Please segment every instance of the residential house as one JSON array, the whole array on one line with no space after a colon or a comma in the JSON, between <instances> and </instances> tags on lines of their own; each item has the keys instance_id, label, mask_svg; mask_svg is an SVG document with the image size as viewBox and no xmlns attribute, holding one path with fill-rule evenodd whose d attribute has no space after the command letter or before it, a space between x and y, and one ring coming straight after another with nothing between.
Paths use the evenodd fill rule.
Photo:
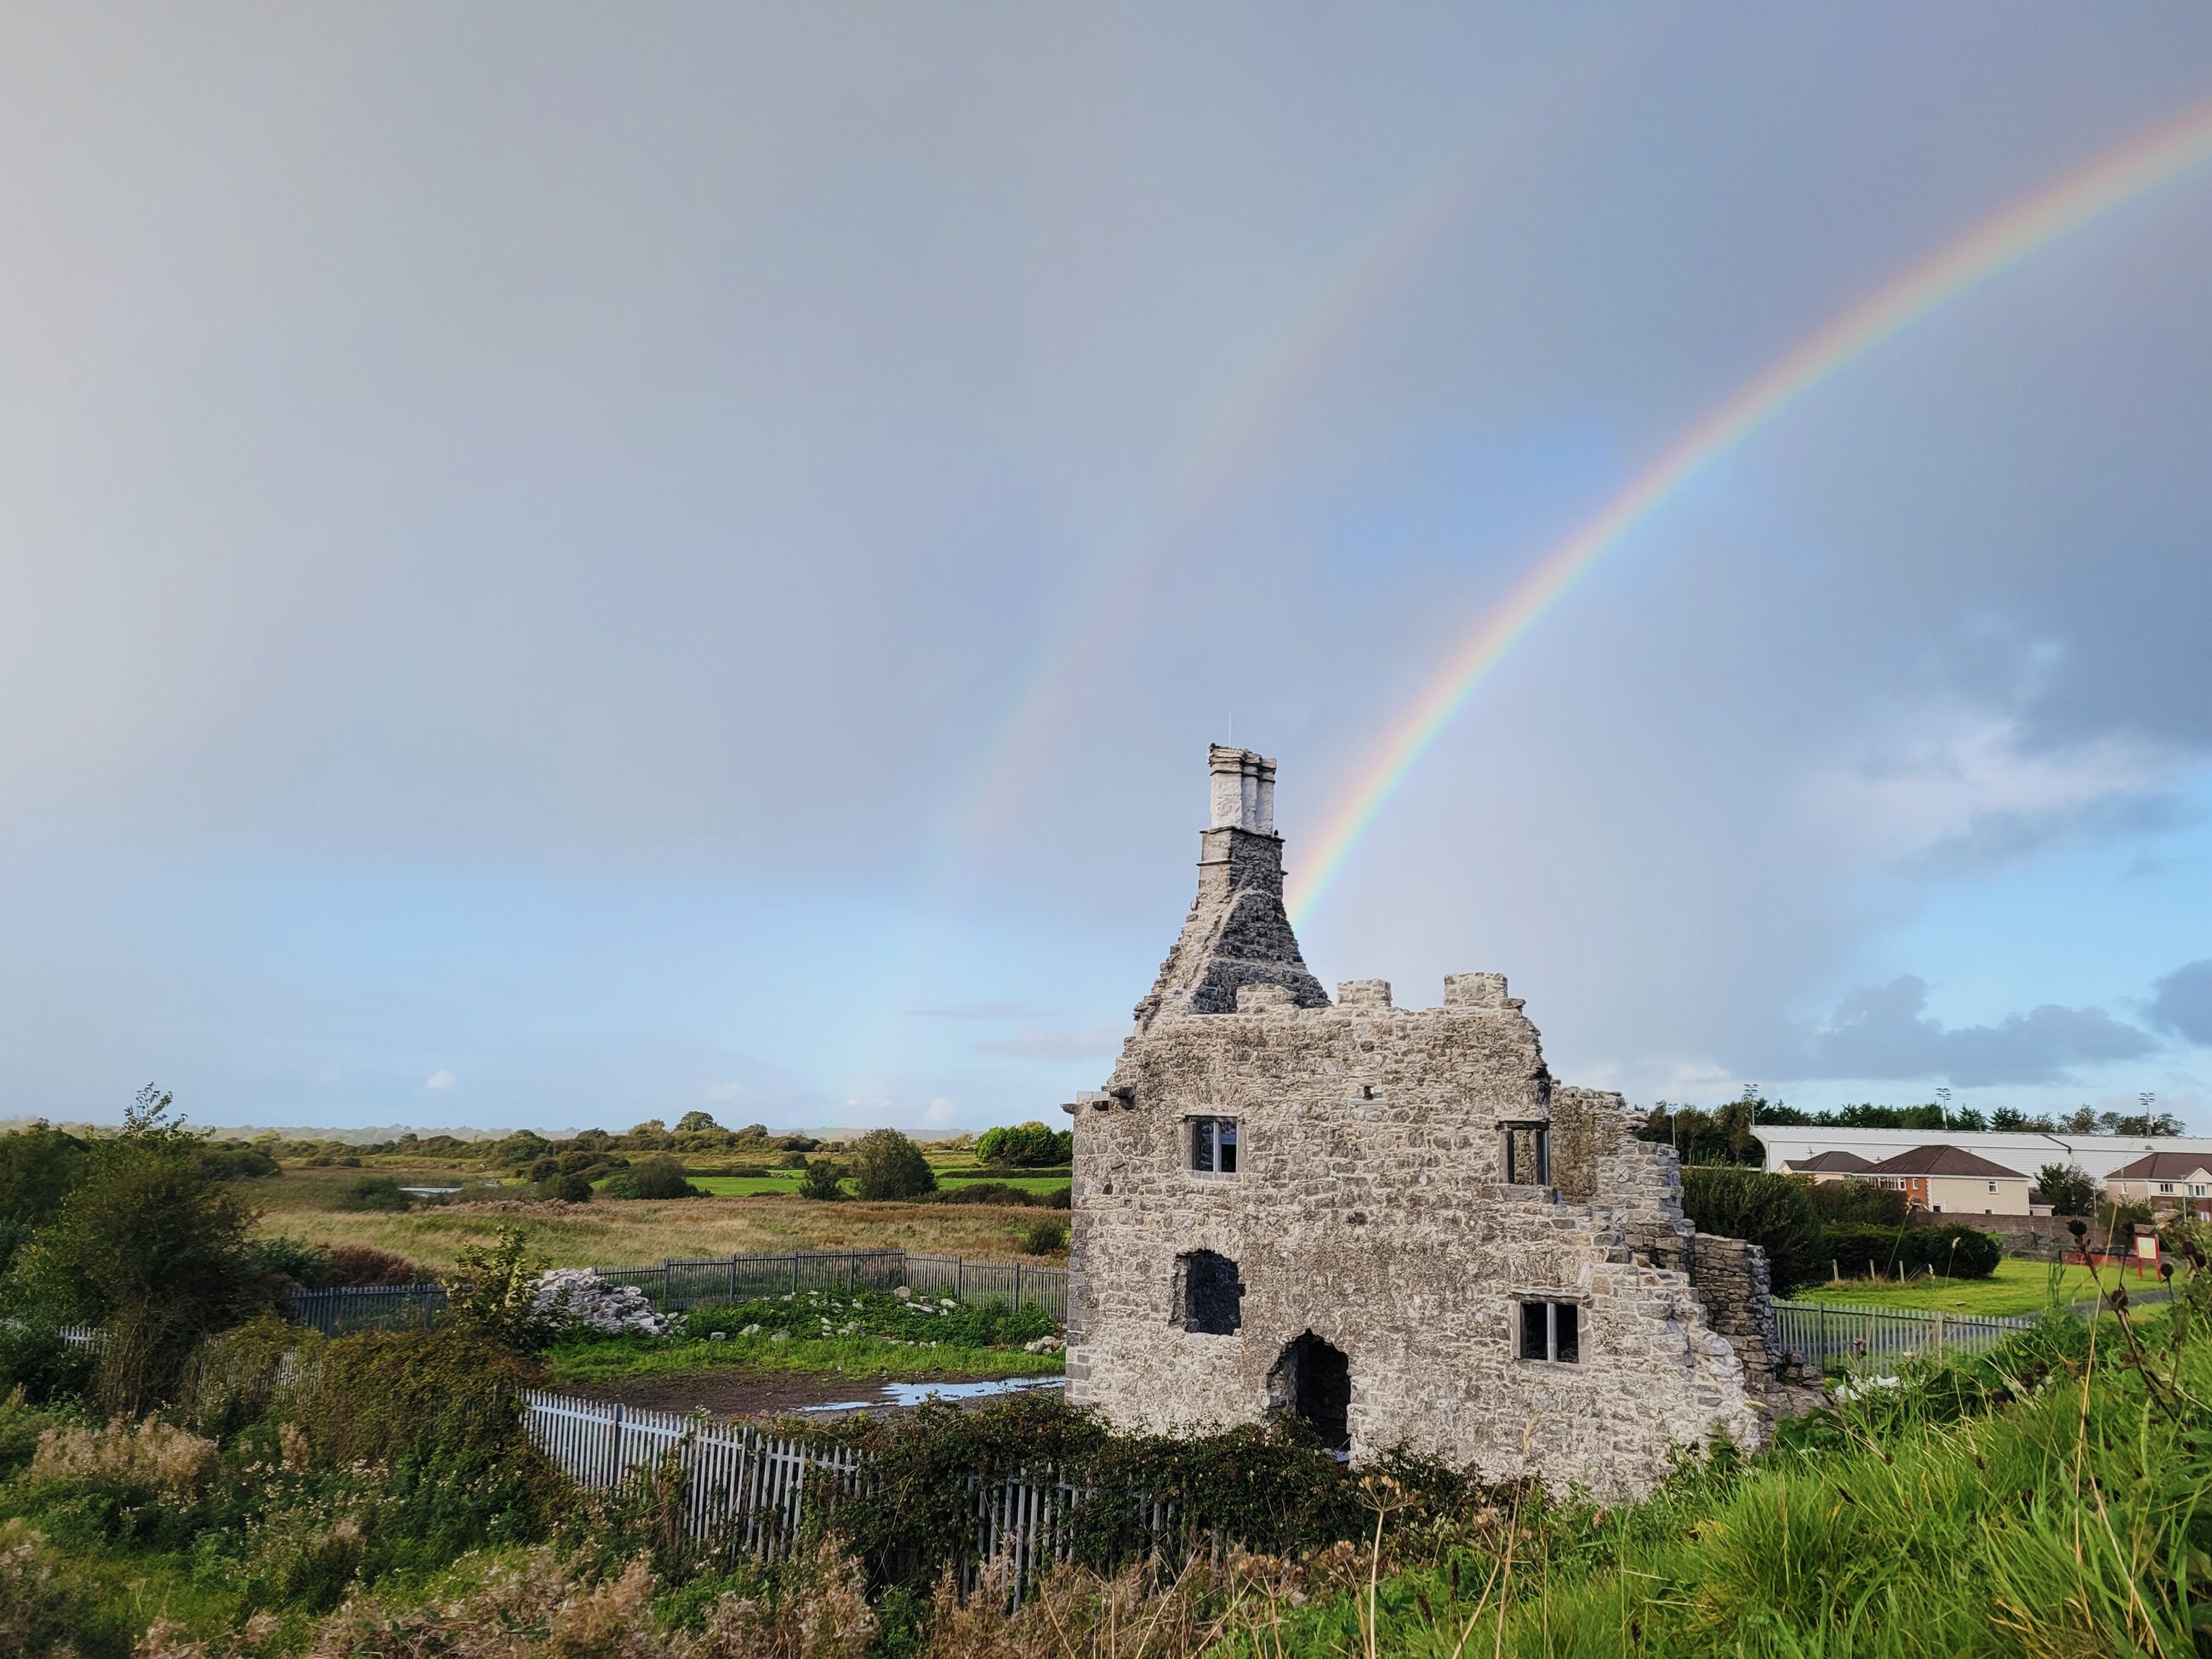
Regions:
<instances>
[{"instance_id":1,"label":"residential house","mask_svg":"<svg viewBox=\"0 0 2212 1659\"><path fill-rule=\"evenodd\" d=\"M2028 1216L2031 1212L2031 1176L1960 1148L1942 1144L1918 1146L1869 1165L1853 1176L1904 1192L1911 1207L1936 1214Z\"/></svg>"},{"instance_id":2,"label":"residential house","mask_svg":"<svg viewBox=\"0 0 2212 1659\"><path fill-rule=\"evenodd\" d=\"M2212 1215L2212 1156L2199 1153L2160 1152L2150 1153L2112 1172L2104 1184L2106 1195L2114 1203L2148 1204L2154 1211L2188 1215Z\"/></svg>"}]
</instances>

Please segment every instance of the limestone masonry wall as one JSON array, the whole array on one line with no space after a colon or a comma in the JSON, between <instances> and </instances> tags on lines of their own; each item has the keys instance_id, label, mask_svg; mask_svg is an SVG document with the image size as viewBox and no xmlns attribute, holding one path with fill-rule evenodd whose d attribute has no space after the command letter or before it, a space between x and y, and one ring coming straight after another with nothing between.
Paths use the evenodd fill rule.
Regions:
<instances>
[{"instance_id":1,"label":"limestone masonry wall","mask_svg":"<svg viewBox=\"0 0 2212 1659\"><path fill-rule=\"evenodd\" d=\"M1346 982L1333 1004L1305 965L1281 904L1280 841L1232 823L1205 832L1199 896L1106 1085L1075 1104L1069 1393L1123 1426L1170 1431L1247 1422L1284 1403L1325 1424L1332 1409L1328 1370L1296 1357L1328 1344L1349 1373L1349 1401L1335 1407L1355 1461L1397 1445L1502 1478L1525 1471L1612 1499L1649 1489L1677 1449L1723 1436L1755 1445L1778 1401L1764 1260L1753 1246L1695 1236L1682 1216L1672 1152L1634 1139L1620 1097L1553 1083L1534 1027L1498 974L1453 975L1440 1008L1401 1010L1382 981ZM1194 1329L1176 1301L1179 1261L1204 1250L1228 1259L1243 1289L1232 1330ZM1216 817L1232 810L1260 822L1260 780L1271 820L1273 763L1218 747L1212 751ZM1521 1358L1523 1303L1556 1303L1573 1358ZM1540 1127L1549 1139L1548 1181L1506 1183L1507 1125ZM1234 1123L1235 1171L1192 1168L1199 1120Z\"/></svg>"}]
</instances>

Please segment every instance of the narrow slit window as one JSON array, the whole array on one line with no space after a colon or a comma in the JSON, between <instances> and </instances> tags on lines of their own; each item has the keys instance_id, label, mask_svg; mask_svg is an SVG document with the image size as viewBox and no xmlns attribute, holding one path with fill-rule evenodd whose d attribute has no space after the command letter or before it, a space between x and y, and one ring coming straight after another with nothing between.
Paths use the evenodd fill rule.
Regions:
<instances>
[{"instance_id":1,"label":"narrow slit window","mask_svg":"<svg viewBox=\"0 0 2212 1659\"><path fill-rule=\"evenodd\" d=\"M1207 1117L1196 1119L1192 1121L1190 1167L1194 1172L1228 1175L1237 1173L1239 1145L1235 1120Z\"/></svg>"},{"instance_id":2,"label":"narrow slit window","mask_svg":"<svg viewBox=\"0 0 2212 1659\"><path fill-rule=\"evenodd\" d=\"M1546 1187L1550 1185L1548 1124L1541 1122L1510 1122L1502 1126L1504 1136L1504 1181L1509 1185Z\"/></svg>"},{"instance_id":3,"label":"narrow slit window","mask_svg":"<svg viewBox=\"0 0 2212 1659\"><path fill-rule=\"evenodd\" d=\"M1566 1364L1579 1363L1579 1305L1574 1303L1529 1300L1520 1303L1519 1357L1523 1359Z\"/></svg>"}]
</instances>

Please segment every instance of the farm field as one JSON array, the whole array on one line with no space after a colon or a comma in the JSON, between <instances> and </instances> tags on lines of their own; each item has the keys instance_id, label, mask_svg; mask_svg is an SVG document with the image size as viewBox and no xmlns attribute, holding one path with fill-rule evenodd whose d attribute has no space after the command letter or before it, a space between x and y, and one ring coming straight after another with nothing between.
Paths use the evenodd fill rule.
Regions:
<instances>
[{"instance_id":1,"label":"farm field","mask_svg":"<svg viewBox=\"0 0 2212 1659\"><path fill-rule=\"evenodd\" d=\"M646 1265L670 1258L826 1249L901 1249L922 1253L1004 1260L1020 1256L1023 1235L1046 1212L1031 1207L919 1203L814 1203L773 1194L664 1200L604 1200L585 1205L535 1202L516 1196L429 1206L402 1212L349 1211L339 1207L344 1189L362 1173L349 1170L289 1170L253 1184L249 1195L262 1206L261 1235L283 1234L325 1246L361 1243L393 1252L430 1268L451 1269L464 1250L491 1245L502 1226L520 1226L530 1250L557 1267ZM443 1184L455 1180L451 1171L390 1170L402 1182ZM1033 1258L1042 1266L1063 1263L1065 1252Z\"/></svg>"},{"instance_id":2,"label":"farm field","mask_svg":"<svg viewBox=\"0 0 2212 1659\"><path fill-rule=\"evenodd\" d=\"M2008 1255L1985 1280L1923 1277L1904 1284L1861 1279L1802 1285L1792 1293L1795 1299L1826 1301L1857 1305L2006 1316L2032 1315L2041 1311L2051 1292L2052 1264ZM2094 1297L2097 1291L2087 1267L2070 1265L2059 1269L2058 1294L2063 1302ZM2131 1270L2125 1282L2132 1288L2142 1288L2156 1282L2147 1279L2139 1285ZM2107 1288L2114 1282L2112 1269L2099 1267Z\"/></svg>"}]
</instances>

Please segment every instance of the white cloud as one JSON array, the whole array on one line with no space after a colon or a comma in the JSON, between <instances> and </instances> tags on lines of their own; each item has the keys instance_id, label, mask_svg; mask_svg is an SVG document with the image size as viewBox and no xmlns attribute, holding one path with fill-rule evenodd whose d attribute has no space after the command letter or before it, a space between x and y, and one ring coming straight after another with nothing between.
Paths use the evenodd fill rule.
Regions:
<instances>
[{"instance_id":1,"label":"white cloud","mask_svg":"<svg viewBox=\"0 0 2212 1659\"><path fill-rule=\"evenodd\" d=\"M457 1086L457 1076L450 1071L441 1068L433 1073L423 1085L424 1089L429 1091L451 1091Z\"/></svg>"},{"instance_id":2,"label":"white cloud","mask_svg":"<svg viewBox=\"0 0 2212 1659\"><path fill-rule=\"evenodd\" d=\"M713 1085L705 1091L704 1098L710 1102L725 1102L738 1098L745 1093L744 1086L733 1081Z\"/></svg>"},{"instance_id":3,"label":"white cloud","mask_svg":"<svg viewBox=\"0 0 2212 1659\"><path fill-rule=\"evenodd\" d=\"M923 1114L923 1121L926 1126L933 1127L944 1126L953 1122L956 1114L955 1103L949 1098L939 1097L931 1101Z\"/></svg>"}]
</instances>

